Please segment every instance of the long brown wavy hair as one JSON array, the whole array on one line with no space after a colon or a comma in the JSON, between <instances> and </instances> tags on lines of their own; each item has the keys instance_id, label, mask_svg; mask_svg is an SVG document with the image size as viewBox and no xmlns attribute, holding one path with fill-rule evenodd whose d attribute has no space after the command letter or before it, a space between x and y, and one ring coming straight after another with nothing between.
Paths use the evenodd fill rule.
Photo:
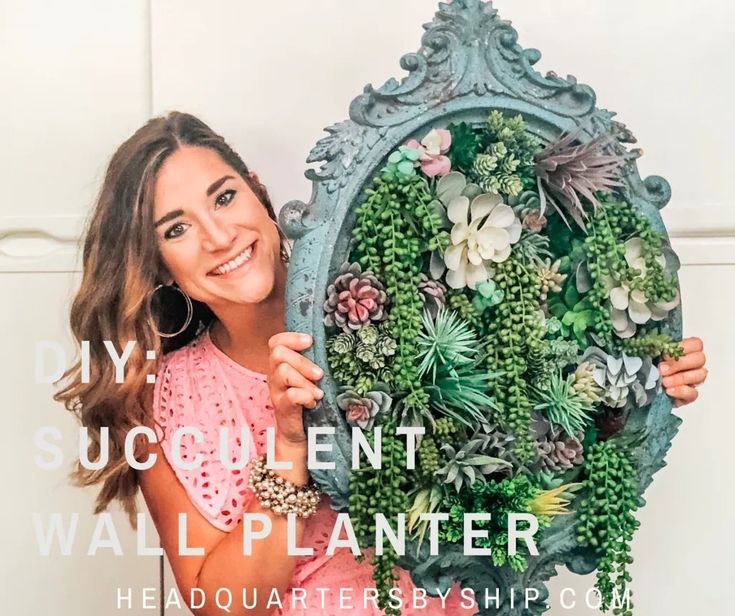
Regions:
<instances>
[{"instance_id":1,"label":"long brown wavy hair","mask_svg":"<svg viewBox=\"0 0 735 616\"><path fill-rule=\"evenodd\" d=\"M278 221L265 187L251 176L247 166L223 138L195 116L178 111L150 120L118 148L110 162L86 230L83 251L83 278L71 308L70 319L71 330L78 343L90 341L90 372L88 382L83 382L81 363L78 359L60 380L61 388L55 395L89 432L88 458L97 460L101 447L100 431L103 426L109 427L109 461L101 470L86 470L77 459L69 476L73 485L82 487L102 483L95 505L95 514L105 511L112 500L118 499L135 529L136 525L138 480L136 471L127 464L124 454L125 436L135 426L151 426L150 409L152 386L146 383L146 375L156 373L157 364L163 354L188 343L216 317L205 304L192 300L194 312L190 325L174 338L161 338L156 332L175 332L186 320L186 305L178 293L156 293L156 303L150 303L154 290L165 278L165 268L158 252L158 243L153 224L153 193L157 174L166 159L182 145L203 146L213 150L240 175L258 197L272 219ZM103 343L110 340L120 354L130 339L137 343L127 363L124 383L115 383L114 367ZM282 260L287 264L289 257L287 239L279 227ZM139 438L135 448L136 458L142 459L147 443ZM157 359L147 360L147 350L153 350Z\"/></svg>"}]
</instances>

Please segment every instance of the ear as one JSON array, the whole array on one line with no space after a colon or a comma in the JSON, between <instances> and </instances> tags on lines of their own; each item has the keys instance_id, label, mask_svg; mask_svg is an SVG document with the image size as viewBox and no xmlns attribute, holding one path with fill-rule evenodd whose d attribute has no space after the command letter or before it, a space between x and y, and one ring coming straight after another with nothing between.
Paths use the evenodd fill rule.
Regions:
<instances>
[{"instance_id":1,"label":"ear","mask_svg":"<svg viewBox=\"0 0 735 616\"><path fill-rule=\"evenodd\" d=\"M175 281L165 268L162 268L159 272L156 278L159 283L164 285L169 286L173 285Z\"/></svg>"},{"instance_id":2,"label":"ear","mask_svg":"<svg viewBox=\"0 0 735 616\"><path fill-rule=\"evenodd\" d=\"M261 183L259 177L256 172L252 171L249 171L248 175L253 181L259 184Z\"/></svg>"}]
</instances>

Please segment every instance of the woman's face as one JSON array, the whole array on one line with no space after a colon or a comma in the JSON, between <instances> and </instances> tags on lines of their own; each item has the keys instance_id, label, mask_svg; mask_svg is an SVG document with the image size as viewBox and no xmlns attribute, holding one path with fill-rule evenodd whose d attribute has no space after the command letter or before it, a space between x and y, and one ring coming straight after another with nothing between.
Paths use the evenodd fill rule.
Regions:
<instances>
[{"instance_id":1,"label":"woman's face","mask_svg":"<svg viewBox=\"0 0 735 616\"><path fill-rule=\"evenodd\" d=\"M204 147L182 146L165 160L154 185L154 223L163 262L174 281L192 298L205 303L214 309L234 304L258 303L270 294L274 285L276 265L280 257L280 238L276 226L263 205L239 174L224 161L216 151Z\"/></svg>"}]
</instances>

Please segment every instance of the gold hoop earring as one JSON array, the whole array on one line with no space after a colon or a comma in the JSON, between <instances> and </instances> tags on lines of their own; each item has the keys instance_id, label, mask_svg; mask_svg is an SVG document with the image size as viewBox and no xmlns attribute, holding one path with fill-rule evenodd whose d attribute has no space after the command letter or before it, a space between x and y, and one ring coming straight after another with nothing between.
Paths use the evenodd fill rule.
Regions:
<instances>
[{"instance_id":1,"label":"gold hoop earring","mask_svg":"<svg viewBox=\"0 0 735 616\"><path fill-rule=\"evenodd\" d=\"M188 295L181 289L177 286L160 284L153 290L149 299L149 310L152 316L152 310L151 306L153 298L156 292L163 288L175 290L182 294L185 300L187 309L187 316L184 324L180 329L173 333L160 332L154 324L153 327L154 333L160 337L165 338L172 338L178 335L187 329L191 322L193 317L193 305Z\"/></svg>"},{"instance_id":2,"label":"gold hoop earring","mask_svg":"<svg viewBox=\"0 0 735 616\"><path fill-rule=\"evenodd\" d=\"M279 235L280 241L280 258L283 264L288 264L290 259L287 251L284 244L287 240L287 237L280 226L277 220L271 219L277 229Z\"/></svg>"}]
</instances>

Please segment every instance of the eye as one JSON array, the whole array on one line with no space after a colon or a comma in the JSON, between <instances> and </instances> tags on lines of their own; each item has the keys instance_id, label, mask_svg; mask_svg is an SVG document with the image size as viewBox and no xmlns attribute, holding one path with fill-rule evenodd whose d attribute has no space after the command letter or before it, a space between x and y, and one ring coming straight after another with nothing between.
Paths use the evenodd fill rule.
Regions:
<instances>
[{"instance_id":1,"label":"eye","mask_svg":"<svg viewBox=\"0 0 735 616\"><path fill-rule=\"evenodd\" d=\"M187 225L180 222L176 223L167 229L164 233L164 239L168 240L173 239L182 235L186 229Z\"/></svg>"},{"instance_id":2,"label":"eye","mask_svg":"<svg viewBox=\"0 0 735 616\"><path fill-rule=\"evenodd\" d=\"M236 191L232 189L228 189L219 194L216 199L215 202L217 206L226 206L231 202L234 197Z\"/></svg>"}]
</instances>

